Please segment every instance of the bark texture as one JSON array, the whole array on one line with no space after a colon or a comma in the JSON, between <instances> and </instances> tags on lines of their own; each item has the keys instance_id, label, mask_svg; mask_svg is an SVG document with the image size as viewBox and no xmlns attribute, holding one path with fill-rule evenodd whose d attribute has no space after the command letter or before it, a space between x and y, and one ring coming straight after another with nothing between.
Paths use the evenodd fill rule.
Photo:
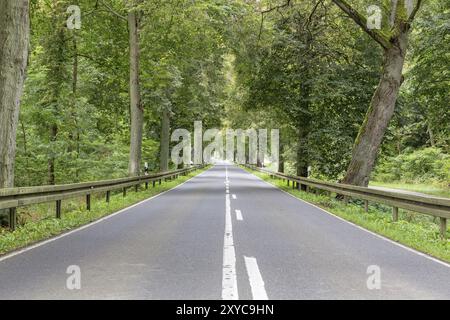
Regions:
<instances>
[{"instance_id":1,"label":"bark texture","mask_svg":"<svg viewBox=\"0 0 450 320\"><path fill-rule=\"evenodd\" d=\"M164 108L162 113L161 124L160 148L160 172L168 171L169 159L169 154L170 132L170 110Z\"/></svg>"},{"instance_id":2,"label":"bark texture","mask_svg":"<svg viewBox=\"0 0 450 320\"><path fill-rule=\"evenodd\" d=\"M280 141L279 148L280 148L279 153L279 158L278 169L277 171L281 173L284 173L284 144L281 142Z\"/></svg>"},{"instance_id":3,"label":"bark texture","mask_svg":"<svg viewBox=\"0 0 450 320\"><path fill-rule=\"evenodd\" d=\"M139 19L137 13L134 11L130 11L128 15L129 36L130 58L130 119L131 123L130 134L130 147L129 166L128 170L130 176L140 175L140 168L142 148L143 122L144 113L140 98L139 63L140 56L139 49Z\"/></svg>"},{"instance_id":4,"label":"bark texture","mask_svg":"<svg viewBox=\"0 0 450 320\"><path fill-rule=\"evenodd\" d=\"M368 186L370 175L374 167L378 152L386 130L393 115L400 88L403 81L402 74L408 39L408 34L404 31L395 41L394 45L384 50L384 60L381 78L370 104L369 108L354 145L352 153L352 158L342 183L363 186Z\"/></svg>"},{"instance_id":5,"label":"bark texture","mask_svg":"<svg viewBox=\"0 0 450 320\"><path fill-rule=\"evenodd\" d=\"M415 5L405 0L391 1L390 25L383 30L371 29L367 27L367 19L356 10L345 0L331 0L384 49L384 58L381 79L372 98L368 111L356 139L352 152L352 158L345 177L342 182L348 184L363 186L367 186L386 130L394 112L396 102L403 79L402 73L408 42L408 37L412 23L422 4L422 0L416 0Z\"/></svg>"},{"instance_id":6,"label":"bark texture","mask_svg":"<svg viewBox=\"0 0 450 320\"><path fill-rule=\"evenodd\" d=\"M29 0L0 0L0 188L10 187L14 187L14 166L16 147L16 136L18 121L20 103L26 71L28 54L29 34Z\"/></svg>"}]
</instances>

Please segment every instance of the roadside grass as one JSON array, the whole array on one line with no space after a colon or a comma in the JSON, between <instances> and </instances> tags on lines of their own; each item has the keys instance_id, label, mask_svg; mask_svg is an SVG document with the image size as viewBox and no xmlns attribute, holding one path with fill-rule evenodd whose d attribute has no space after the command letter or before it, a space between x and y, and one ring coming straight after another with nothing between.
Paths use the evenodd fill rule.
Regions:
<instances>
[{"instance_id":1,"label":"roadside grass","mask_svg":"<svg viewBox=\"0 0 450 320\"><path fill-rule=\"evenodd\" d=\"M331 196L319 193L315 194L297 190L287 186L284 180L271 178L269 175L243 167L243 169L255 175L300 199L313 204L326 210L350 222L402 244L447 262L450 262L450 240L444 240L440 237L438 219L425 215L401 209L399 209L399 222L392 222L391 207L378 204L370 204L368 213L364 211L363 201L355 200L350 200L347 205L335 198L335 193ZM450 237L449 227L447 229L447 239Z\"/></svg>"},{"instance_id":2,"label":"roadside grass","mask_svg":"<svg viewBox=\"0 0 450 320\"><path fill-rule=\"evenodd\" d=\"M149 198L172 188L182 183L208 169L207 167L190 173L185 176L180 176L176 179L158 184L153 188L151 183L146 191L142 185L137 193L133 188L129 188L125 198L120 190L111 194L110 203L106 203L104 194L93 194L91 202L91 211L86 210L85 205L85 198L76 198L62 202L62 216L60 220L55 217L55 203L47 203L18 208L19 226L13 233L5 228L0 228L0 256L7 253L66 232L94 221Z\"/></svg>"},{"instance_id":3,"label":"roadside grass","mask_svg":"<svg viewBox=\"0 0 450 320\"><path fill-rule=\"evenodd\" d=\"M446 197L450 198L450 187L443 184L436 184L414 183L391 183L379 182L375 181L370 183L370 186L384 187L388 188L405 190L423 193L440 197Z\"/></svg>"}]
</instances>

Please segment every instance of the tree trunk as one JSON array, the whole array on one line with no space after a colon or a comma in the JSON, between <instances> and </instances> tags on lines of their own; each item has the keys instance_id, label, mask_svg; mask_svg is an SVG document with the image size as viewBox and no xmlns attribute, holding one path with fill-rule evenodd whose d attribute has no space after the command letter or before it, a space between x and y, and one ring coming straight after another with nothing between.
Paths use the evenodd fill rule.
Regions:
<instances>
[{"instance_id":1,"label":"tree trunk","mask_svg":"<svg viewBox=\"0 0 450 320\"><path fill-rule=\"evenodd\" d=\"M52 150L52 152L49 156L48 161L48 184L50 185L54 185L56 181L55 174L55 158L56 158L53 152ZM56 124L52 124L50 128L50 145L54 144L54 143L57 139L58 130L58 126Z\"/></svg>"},{"instance_id":2,"label":"tree trunk","mask_svg":"<svg viewBox=\"0 0 450 320\"><path fill-rule=\"evenodd\" d=\"M256 164L258 168L262 168L263 166L261 159L258 157L257 158L257 164Z\"/></svg>"},{"instance_id":3,"label":"tree trunk","mask_svg":"<svg viewBox=\"0 0 450 320\"><path fill-rule=\"evenodd\" d=\"M304 67L303 79L300 84L300 99L299 103L303 110L297 119L297 126L298 134L296 162L296 175L302 177L308 177L308 168L309 158L307 146L308 142L308 136L311 120L310 112L311 108L310 95L311 97L311 85L308 81L312 72L310 59L313 59L310 55L313 42L312 34L309 31L305 36L305 45L306 55L299 58ZM307 186L302 185L302 188ZM299 34L302 38L303 35Z\"/></svg>"},{"instance_id":4,"label":"tree trunk","mask_svg":"<svg viewBox=\"0 0 450 320\"><path fill-rule=\"evenodd\" d=\"M430 140L430 144L433 148L434 146L435 148L436 144L434 137L434 134L432 130L431 126L428 122L427 127L427 132L429 135Z\"/></svg>"},{"instance_id":5,"label":"tree trunk","mask_svg":"<svg viewBox=\"0 0 450 320\"><path fill-rule=\"evenodd\" d=\"M29 33L29 0L0 0L0 188L10 187L14 187L14 166L16 147L16 135L18 123L20 103L26 71L28 55Z\"/></svg>"},{"instance_id":6,"label":"tree trunk","mask_svg":"<svg viewBox=\"0 0 450 320\"><path fill-rule=\"evenodd\" d=\"M303 128L299 128L298 130L299 134L298 134L296 162L296 172L297 176L303 177L307 177L308 173L308 161L306 141L307 139L306 137L307 133L305 129Z\"/></svg>"},{"instance_id":7,"label":"tree trunk","mask_svg":"<svg viewBox=\"0 0 450 320\"><path fill-rule=\"evenodd\" d=\"M402 32L393 42L393 46L385 50L383 68L381 79L372 99L369 109L355 141L352 153L352 158L342 183L363 186L368 186L370 177L384 134L393 115L400 87L403 81L402 73L408 38L407 32Z\"/></svg>"},{"instance_id":8,"label":"tree trunk","mask_svg":"<svg viewBox=\"0 0 450 320\"><path fill-rule=\"evenodd\" d=\"M78 58L78 50L76 34L74 33L72 42L73 46L73 55L72 78L72 110L71 114L73 119L74 128L74 132L71 132L69 135L70 140L69 144L69 148L70 148L69 152L72 152L75 148L76 155L75 160L76 158L75 165L75 181L78 182L79 180L79 171L78 162L80 154L79 145L80 134L79 133L77 114L76 110L77 106L77 100L78 78L78 67L79 63ZM73 148L73 143L75 145ZM72 141L75 140L75 142Z\"/></svg>"},{"instance_id":9,"label":"tree trunk","mask_svg":"<svg viewBox=\"0 0 450 320\"><path fill-rule=\"evenodd\" d=\"M160 172L168 171L169 158L170 128L170 110L164 108L162 113L161 124L160 148Z\"/></svg>"},{"instance_id":10,"label":"tree trunk","mask_svg":"<svg viewBox=\"0 0 450 320\"><path fill-rule=\"evenodd\" d=\"M130 117L131 121L130 134L130 149L129 166L128 170L130 176L135 176L140 174L140 167L142 147L143 123L143 116L144 114L140 99L139 62L139 20L136 11L130 11L128 15L129 34L130 58Z\"/></svg>"},{"instance_id":11,"label":"tree trunk","mask_svg":"<svg viewBox=\"0 0 450 320\"><path fill-rule=\"evenodd\" d=\"M28 142L25 126L23 122L19 120L22 132L23 142L24 149L25 163L27 169L30 168L29 165L28 143ZM24 183L25 185L29 185L30 176L28 175L27 175L24 180L25 181Z\"/></svg>"},{"instance_id":12,"label":"tree trunk","mask_svg":"<svg viewBox=\"0 0 450 320\"><path fill-rule=\"evenodd\" d=\"M283 173L284 173L284 145L281 141L279 144L279 157L278 168L278 172Z\"/></svg>"}]
</instances>

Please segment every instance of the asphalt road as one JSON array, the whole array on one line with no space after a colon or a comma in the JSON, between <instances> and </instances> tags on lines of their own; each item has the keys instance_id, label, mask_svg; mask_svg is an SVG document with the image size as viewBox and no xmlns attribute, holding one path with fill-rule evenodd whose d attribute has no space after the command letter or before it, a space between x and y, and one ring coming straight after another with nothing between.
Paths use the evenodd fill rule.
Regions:
<instances>
[{"instance_id":1,"label":"asphalt road","mask_svg":"<svg viewBox=\"0 0 450 320\"><path fill-rule=\"evenodd\" d=\"M239 168L231 165L217 165L176 188L93 224L24 251L0 258L0 299L450 299L450 266L393 243L346 222L281 191ZM81 285L80 289L71 289L78 281Z\"/></svg>"}]
</instances>

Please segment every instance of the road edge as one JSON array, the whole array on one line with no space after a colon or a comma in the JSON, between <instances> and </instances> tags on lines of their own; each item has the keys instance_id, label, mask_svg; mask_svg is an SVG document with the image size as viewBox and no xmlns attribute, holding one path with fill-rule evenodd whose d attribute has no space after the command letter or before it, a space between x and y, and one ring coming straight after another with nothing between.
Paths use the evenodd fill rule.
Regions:
<instances>
[{"instance_id":1,"label":"road edge","mask_svg":"<svg viewBox=\"0 0 450 320\"><path fill-rule=\"evenodd\" d=\"M450 269L450 263L433 256L426 253L410 247L387 237L365 228L352 222L345 219L331 212L312 203L305 200L299 198L282 189L275 185L248 171L241 167L237 166L237 167L246 172L250 174L263 182L288 195L293 198L306 204L316 208L325 213L338 219L339 220L351 225L372 235L397 246L430 260L438 263Z\"/></svg>"},{"instance_id":2,"label":"road edge","mask_svg":"<svg viewBox=\"0 0 450 320\"><path fill-rule=\"evenodd\" d=\"M124 208L118 211L112 212L98 219L70 230L68 230L59 234L30 244L20 248L18 248L3 254L0 254L0 262L2 262L13 257L47 244L72 234L90 227L96 224L100 223L117 215L124 213L128 210L132 208L136 207L154 199L177 188L198 177L211 169L211 167L207 167L206 169L185 181L167 190L161 192L146 199L140 201Z\"/></svg>"}]
</instances>

